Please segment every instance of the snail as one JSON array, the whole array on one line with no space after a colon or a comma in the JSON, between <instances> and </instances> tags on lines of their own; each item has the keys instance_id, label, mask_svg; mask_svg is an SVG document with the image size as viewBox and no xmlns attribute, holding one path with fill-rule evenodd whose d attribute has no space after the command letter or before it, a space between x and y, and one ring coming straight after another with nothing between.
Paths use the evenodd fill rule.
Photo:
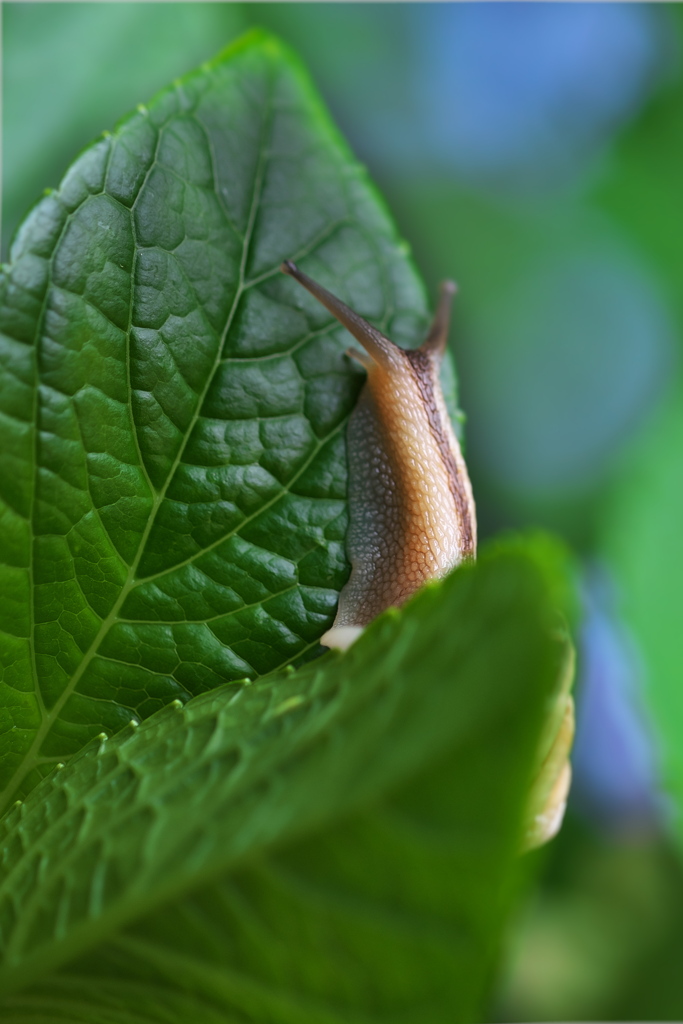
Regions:
<instances>
[{"instance_id":1,"label":"snail","mask_svg":"<svg viewBox=\"0 0 683 1024\"><path fill-rule=\"evenodd\" d=\"M401 605L429 579L443 576L463 561L476 555L476 520L472 490L460 446L451 425L439 381L439 368L446 346L452 298L456 289L450 281L442 285L437 311L424 343L416 350L402 349L318 283L299 270L293 262L285 261L280 269L298 281L335 316L363 346L363 352L353 349L346 352L364 366L368 376L348 425L350 523L346 546L352 567L349 579L341 591L335 623L321 638L321 644L345 650L371 621L388 607Z\"/></svg>"},{"instance_id":2,"label":"snail","mask_svg":"<svg viewBox=\"0 0 683 1024\"><path fill-rule=\"evenodd\" d=\"M367 379L348 426L349 488L350 525L346 544L352 567L349 579L341 591L335 623L321 638L321 644L343 650L351 645L369 622L390 606L399 606L430 578L440 577L476 554L476 522L473 495L461 449L450 422L439 380L439 367L446 345L454 284L443 283L436 314L423 345L415 350L403 350L290 261L285 261L280 269L297 280L349 330L365 349L346 352L366 368ZM574 673L574 651L568 637L561 637L562 660L558 676L558 691L539 746L524 815L521 850L530 850L552 839L562 824L571 777L569 758L574 729L574 709L570 691Z\"/></svg>"}]
</instances>

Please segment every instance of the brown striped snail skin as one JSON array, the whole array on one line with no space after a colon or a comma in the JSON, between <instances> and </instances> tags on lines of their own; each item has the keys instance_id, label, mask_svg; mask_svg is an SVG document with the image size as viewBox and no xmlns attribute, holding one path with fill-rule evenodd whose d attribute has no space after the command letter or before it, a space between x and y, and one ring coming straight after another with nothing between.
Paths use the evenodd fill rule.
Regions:
<instances>
[{"instance_id":1,"label":"brown striped snail skin","mask_svg":"<svg viewBox=\"0 0 683 1024\"><path fill-rule=\"evenodd\" d=\"M424 344L417 350L403 350L288 260L284 262L280 270L296 279L341 322L364 348L363 353L353 349L347 353L364 365L368 376L348 426L349 489L350 526L346 544L352 568L350 578L341 592L336 619L320 643L345 650L371 621L389 606L399 606L429 579L445 575L461 562L476 556L476 522L473 495L461 449L450 422L439 381L439 368L446 345L454 284L443 283L438 308Z\"/></svg>"}]
</instances>

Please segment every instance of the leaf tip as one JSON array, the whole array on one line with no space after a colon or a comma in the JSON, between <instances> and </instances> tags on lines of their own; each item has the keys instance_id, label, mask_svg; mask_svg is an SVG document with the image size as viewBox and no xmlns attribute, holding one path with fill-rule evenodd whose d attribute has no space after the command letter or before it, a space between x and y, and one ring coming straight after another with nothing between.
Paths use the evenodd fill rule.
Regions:
<instances>
[{"instance_id":1,"label":"leaf tip","mask_svg":"<svg viewBox=\"0 0 683 1024\"><path fill-rule=\"evenodd\" d=\"M253 34L252 45L258 45L267 55L279 57L283 55L283 46L278 37L264 29L256 28Z\"/></svg>"},{"instance_id":2,"label":"leaf tip","mask_svg":"<svg viewBox=\"0 0 683 1024\"><path fill-rule=\"evenodd\" d=\"M202 70L206 72L213 72L217 66L246 50L257 48L268 55L280 57L283 52L283 46L277 37L262 27L255 26L230 43L214 58L202 65Z\"/></svg>"}]
</instances>

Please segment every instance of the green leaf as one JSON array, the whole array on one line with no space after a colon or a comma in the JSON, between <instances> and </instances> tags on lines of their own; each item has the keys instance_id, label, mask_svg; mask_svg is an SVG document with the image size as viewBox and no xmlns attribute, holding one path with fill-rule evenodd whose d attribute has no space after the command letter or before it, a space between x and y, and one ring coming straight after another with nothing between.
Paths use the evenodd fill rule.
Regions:
<instances>
[{"instance_id":1,"label":"green leaf","mask_svg":"<svg viewBox=\"0 0 683 1024\"><path fill-rule=\"evenodd\" d=\"M418 342L427 317L423 290L380 200L332 125L296 60L273 38L257 31L164 92L86 150L66 175L59 190L44 197L20 229L0 285L0 708L0 811L100 732L114 733L130 721L229 681L253 678L317 651L348 573L344 547L347 519L344 427L362 379L342 354L347 342L337 322L277 269L283 257L294 258L400 343Z\"/></svg>"},{"instance_id":2,"label":"green leaf","mask_svg":"<svg viewBox=\"0 0 683 1024\"><path fill-rule=\"evenodd\" d=\"M1 1019L84 1022L221 1021L316 1022L365 1021L434 1022L470 1020L477 1016L509 903L526 796L543 718L557 696L557 672L563 651L556 632L557 569L542 546L502 547L417 594L403 610L385 612L344 656L332 653L294 672L283 671L238 689L225 686L194 699L184 708L167 708L108 741L96 741L39 785L1 824L0 938L3 954Z\"/></svg>"}]
</instances>

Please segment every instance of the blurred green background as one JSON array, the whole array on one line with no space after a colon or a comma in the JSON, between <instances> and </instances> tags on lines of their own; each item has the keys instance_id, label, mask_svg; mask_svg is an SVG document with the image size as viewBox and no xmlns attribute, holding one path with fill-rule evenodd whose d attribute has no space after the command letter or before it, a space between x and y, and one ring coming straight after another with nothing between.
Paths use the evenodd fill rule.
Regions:
<instances>
[{"instance_id":1,"label":"blurred green background","mask_svg":"<svg viewBox=\"0 0 683 1024\"><path fill-rule=\"evenodd\" d=\"M72 156L136 104L215 53L252 24L273 29L301 54L345 136L381 188L432 294L443 277L456 277L461 287L452 335L467 418L467 453L484 537L502 529L541 525L563 534L577 554L582 570L583 623L580 637L575 781L566 826L549 848L526 859L528 894L511 928L489 1019L510 1021L683 1019L683 825L683 601L679 598L683 573L683 404L680 351L683 337L683 69L683 11L678 5L571 4L4 3L3 18L3 259L16 226L45 187L57 185Z\"/></svg>"}]
</instances>

